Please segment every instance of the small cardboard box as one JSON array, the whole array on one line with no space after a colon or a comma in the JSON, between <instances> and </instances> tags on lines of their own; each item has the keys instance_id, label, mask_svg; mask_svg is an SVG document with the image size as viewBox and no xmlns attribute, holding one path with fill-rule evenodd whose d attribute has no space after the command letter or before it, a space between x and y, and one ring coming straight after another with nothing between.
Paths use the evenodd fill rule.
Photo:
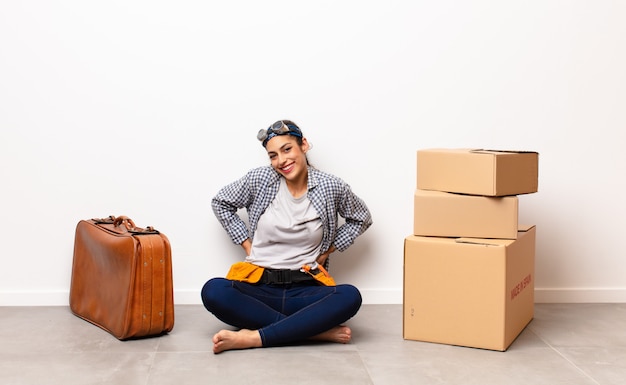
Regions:
<instances>
[{"instance_id":1,"label":"small cardboard box","mask_svg":"<svg viewBox=\"0 0 626 385\"><path fill-rule=\"evenodd\" d=\"M535 226L522 227L516 240L423 237L411 236L405 238L403 321L403 339L431 342L501 351L505 351L531 320L534 315L534 284Z\"/></svg>"},{"instance_id":2,"label":"small cardboard box","mask_svg":"<svg viewBox=\"0 0 626 385\"><path fill-rule=\"evenodd\" d=\"M414 195L414 235L448 237L500 238L507 239L516 239L518 231L518 196L494 197L478 196L417 189Z\"/></svg>"},{"instance_id":3,"label":"small cardboard box","mask_svg":"<svg viewBox=\"0 0 626 385\"><path fill-rule=\"evenodd\" d=\"M538 192L538 153L534 152L506 151L501 151L470 149L427 149L417 151L417 188L420 189L488 196L503 196Z\"/></svg>"}]
</instances>

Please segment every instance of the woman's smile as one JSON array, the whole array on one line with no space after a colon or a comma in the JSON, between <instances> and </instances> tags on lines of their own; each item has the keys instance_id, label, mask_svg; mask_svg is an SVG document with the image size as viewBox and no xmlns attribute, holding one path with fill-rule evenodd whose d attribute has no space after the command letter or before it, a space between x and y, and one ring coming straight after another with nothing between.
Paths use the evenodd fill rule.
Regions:
<instances>
[{"instance_id":1,"label":"woman's smile","mask_svg":"<svg viewBox=\"0 0 626 385\"><path fill-rule=\"evenodd\" d=\"M295 163L291 163L287 165L280 168L281 171L286 174L290 173L293 169L295 165Z\"/></svg>"}]
</instances>

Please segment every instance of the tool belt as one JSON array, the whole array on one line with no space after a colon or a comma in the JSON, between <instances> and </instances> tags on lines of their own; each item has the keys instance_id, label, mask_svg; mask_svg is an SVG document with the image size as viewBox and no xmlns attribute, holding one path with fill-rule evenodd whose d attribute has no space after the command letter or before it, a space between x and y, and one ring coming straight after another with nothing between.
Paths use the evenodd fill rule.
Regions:
<instances>
[{"instance_id":1,"label":"tool belt","mask_svg":"<svg viewBox=\"0 0 626 385\"><path fill-rule=\"evenodd\" d=\"M264 269L262 276L258 283L267 284L288 284L304 282L311 281L316 281L314 277L306 273L299 270L277 269Z\"/></svg>"},{"instance_id":2,"label":"tool belt","mask_svg":"<svg viewBox=\"0 0 626 385\"><path fill-rule=\"evenodd\" d=\"M317 281L322 284L328 286L335 286L335 281L320 264L317 269L312 269L307 265L303 266L302 270L274 269L266 269L247 262L237 262L232 265L226 277L227 279L255 284L257 283L266 284L287 284L311 281Z\"/></svg>"}]
</instances>

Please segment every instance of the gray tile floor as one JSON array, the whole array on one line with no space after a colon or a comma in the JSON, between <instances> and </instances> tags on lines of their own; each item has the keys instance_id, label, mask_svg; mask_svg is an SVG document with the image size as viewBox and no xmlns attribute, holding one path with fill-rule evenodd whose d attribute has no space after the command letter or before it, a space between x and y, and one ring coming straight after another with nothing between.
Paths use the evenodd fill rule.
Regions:
<instances>
[{"instance_id":1,"label":"gray tile floor","mask_svg":"<svg viewBox=\"0 0 626 385\"><path fill-rule=\"evenodd\" d=\"M364 305L358 315L348 323L353 330L353 342L346 345L320 343L303 346L226 352L218 355L212 354L210 337L224 326L199 305L180 305L176 307L176 325L171 334L157 338L121 342L94 326L72 315L67 307L0 307L0 385L38 384L48 385L129 384L135 385L252 384L274 385L289 384L377 384L478 384L482 385L537 384L626 384L626 304L536 304L535 318L506 352L500 352L404 340L401 336L402 310L400 305Z\"/></svg>"}]
</instances>

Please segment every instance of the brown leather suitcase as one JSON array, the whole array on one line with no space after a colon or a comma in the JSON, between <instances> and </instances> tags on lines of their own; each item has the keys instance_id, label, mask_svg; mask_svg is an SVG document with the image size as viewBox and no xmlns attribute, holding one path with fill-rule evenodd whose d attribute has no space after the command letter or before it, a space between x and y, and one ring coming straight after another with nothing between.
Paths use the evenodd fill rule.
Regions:
<instances>
[{"instance_id":1,"label":"brown leather suitcase","mask_svg":"<svg viewBox=\"0 0 626 385\"><path fill-rule=\"evenodd\" d=\"M69 303L71 310L75 315L104 329L120 340L161 335L172 330L174 325L173 287L170 243L166 236L151 227L138 228L130 218L123 216L117 217L112 216L102 219L80 220L76 229Z\"/></svg>"}]
</instances>

